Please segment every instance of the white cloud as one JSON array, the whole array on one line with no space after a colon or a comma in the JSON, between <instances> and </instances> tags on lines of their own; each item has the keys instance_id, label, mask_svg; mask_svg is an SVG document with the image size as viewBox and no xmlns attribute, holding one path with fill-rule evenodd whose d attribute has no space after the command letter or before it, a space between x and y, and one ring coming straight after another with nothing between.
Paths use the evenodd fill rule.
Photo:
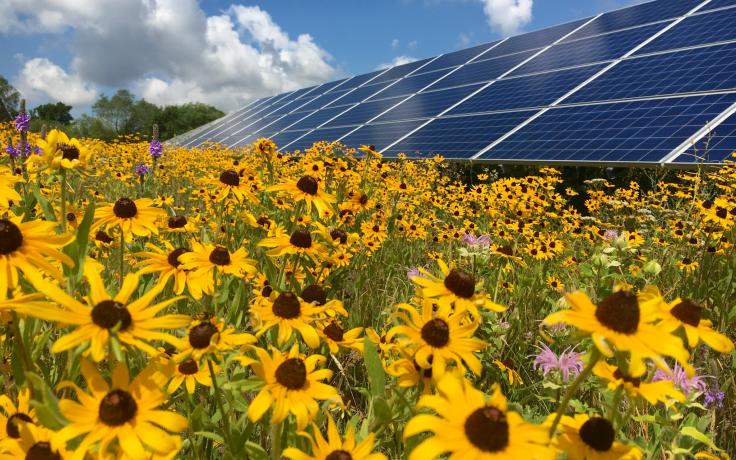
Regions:
<instances>
[{"instance_id":1,"label":"white cloud","mask_svg":"<svg viewBox=\"0 0 736 460\"><path fill-rule=\"evenodd\" d=\"M484 9L488 22L492 29L506 35L511 35L518 32L524 26L532 20L532 16L533 0L481 0L484 5Z\"/></svg>"},{"instance_id":2,"label":"white cloud","mask_svg":"<svg viewBox=\"0 0 736 460\"><path fill-rule=\"evenodd\" d=\"M206 102L227 110L235 109L248 100L323 82L338 76L330 62L332 58L306 33L293 38L276 23L267 12L256 6L234 5L217 15L208 17L196 0L10 0L0 0L0 10L8 19L0 24L0 34L9 31L32 33L42 32L53 33L70 30L72 34L70 49L74 56L67 74L90 86L127 87L154 103L169 104L192 101ZM46 92L39 88L37 94Z\"/></svg>"},{"instance_id":3,"label":"white cloud","mask_svg":"<svg viewBox=\"0 0 736 460\"><path fill-rule=\"evenodd\" d=\"M397 39L395 38L391 41L391 43L390 45L392 49L396 49L399 47L400 43L401 42Z\"/></svg>"},{"instance_id":4,"label":"white cloud","mask_svg":"<svg viewBox=\"0 0 736 460\"><path fill-rule=\"evenodd\" d=\"M407 48L411 50L415 50L416 49L418 45L418 41L414 40L415 41L412 41L407 44Z\"/></svg>"},{"instance_id":5,"label":"white cloud","mask_svg":"<svg viewBox=\"0 0 736 460\"><path fill-rule=\"evenodd\" d=\"M17 82L18 88L23 96L32 101L47 98L56 101L60 101L70 105L89 105L94 101L97 95L96 88L82 80L79 75L66 73L63 69L44 58L34 58L24 64Z\"/></svg>"},{"instance_id":6,"label":"white cloud","mask_svg":"<svg viewBox=\"0 0 736 460\"><path fill-rule=\"evenodd\" d=\"M405 64L413 62L417 60L416 58L408 56L396 56L391 62L387 63L383 63L376 67L376 70L381 70L386 69L391 67Z\"/></svg>"}]
</instances>

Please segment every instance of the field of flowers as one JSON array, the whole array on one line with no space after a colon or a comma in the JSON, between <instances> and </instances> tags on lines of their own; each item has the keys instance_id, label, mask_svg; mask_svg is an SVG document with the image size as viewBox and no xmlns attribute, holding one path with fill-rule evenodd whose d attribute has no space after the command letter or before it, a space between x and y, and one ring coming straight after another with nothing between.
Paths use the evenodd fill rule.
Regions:
<instances>
[{"instance_id":1,"label":"field of flowers","mask_svg":"<svg viewBox=\"0 0 736 460\"><path fill-rule=\"evenodd\" d=\"M105 142L70 139L56 129L41 137L27 132L28 120L22 116L0 129L6 147L0 163L0 344L3 358L0 403L0 459L189 459L396 460L554 459L727 458L736 452L736 249L736 168L673 173L667 181L616 187L605 179L589 180L576 190L562 185L562 173L545 167L526 177L504 178L478 171L464 180L442 159L384 161L369 145L356 151L334 143L321 142L306 151L282 154L265 138L246 148L185 149L150 141Z\"/></svg>"}]
</instances>

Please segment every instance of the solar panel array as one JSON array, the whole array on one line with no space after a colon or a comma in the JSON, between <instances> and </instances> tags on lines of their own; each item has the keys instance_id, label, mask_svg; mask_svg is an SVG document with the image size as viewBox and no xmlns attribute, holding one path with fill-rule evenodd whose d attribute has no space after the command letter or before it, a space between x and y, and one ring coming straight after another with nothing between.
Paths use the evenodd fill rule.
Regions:
<instances>
[{"instance_id":1,"label":"solar panel array","mask_svg":"<svg viewBox=\"0 0 736 460\"><path fill-rule=\"evenodd\" d=\"M246 145L261 137L269 137L283 150L306 149L319 140L339 140L349 146L373 145L388 158L403 153L412 158L431 157L438 153L450 159L469 159L507 163L599 164L663 164L722 163L736 148L736 32L736 0L658 0L415 62L258 100L190 134L184 146L197 146L210 141L233 147Z\"/></svg>"}]
</instances>

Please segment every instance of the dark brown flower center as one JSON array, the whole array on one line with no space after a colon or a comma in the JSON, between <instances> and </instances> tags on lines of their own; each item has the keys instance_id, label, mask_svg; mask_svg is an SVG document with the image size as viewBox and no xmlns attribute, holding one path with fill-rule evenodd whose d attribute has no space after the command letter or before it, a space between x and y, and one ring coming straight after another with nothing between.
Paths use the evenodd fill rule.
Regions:
<instances>
[{"instance_id":1,"label":"dark brown flower center","mask_svg":"<svg viewBox=\"0 0 736 460\"><path fill-rule=\"evenodd\" d=\"M421 330L421 335L424 341L433 347L440 348L446 346L449 341L449 326L443 319L436 318L425 323Z\"/></svg>"},{"instance_id":2,"label":"dark brown flower center","mask_svg":"<svg viewBox=\"0 0 736 460\"><path fill-rule=\"evenodd\" d=\"M178 365L179 372L185 375L192 375L197 373L199 369L197 362L193 358L189 358Z\"/></svg>"},{"instance_id":3,"label":"dark brown flower center","mask_svg":"<svg viewBox=\"0 0 736 460\"><path fill-rule=\"evenodd\" d=\"M100 420L105 424L109 426L120 426L133 419L137 412L137 403L130 393L123 390L117 389L108 393L100 402L98 414Z\"/></svg>"},{"instance_id":4,"label":"dark brown flower center","mask_svg":"<svg viewBox=\"0 0 736 460\"><path fill-rule=\"evenodd\" d=\"M592 417L583 424L579 431L579 435L584 442L595 450L601 452L606 452L610 450L615 440L615 432L610 422L603 418L599 417Z\"/></svg>"},{"instance_id":5,"label":"dark brown flower center","mask_svg":"<svg viewBox=\"0 0 736 460\"><path fill-rule=\"evenodd\" d=\"M167 260L170 265L175 268L177 268L182 264L179 260L179 256L186 253L191 252L188 248L177 248L168 255Z\"/></svg>"},{"instance_id":6,"label":"dark brown flower center","mask_svg":"<svg viewBox=\"0 0 736 460\"><path fill-rule=\"evenodd\" d=\"M22 422L33 423L31 417L24 413L16 413L7 419L6 426L6 432L9 437L15 439L20 439L20 426Z\"/></svg>"},{"instance_id":7,"label":"dark brown flower center","mask_svg":"<svg viewBox=\"0 0 736 460\"><path fill-rule=\"evenodd\" d=\"M258 226L266 227L270 226L271 220L264 216L261 217L259 217L256 222Z\"/></svg>"},{"instance_id":8,"label":"dark brown flower center","mask_svg":"<svg viewBox=\"0 0 736 460\"><path fill-rule=\"evenodd\" d=\"M673 307L670 312L677 319L684 323L698 328L704 308L693 301L689 299L685 299Z\"/></svg>"},{"instance_id":9,"label":"dark brown flower center","mask_svg":"<svg viewBox=\"0 0 736 460\"><path fill-rule=\"evenodd\" d=\"M240 180L240 176L236 171L232 170L226 170L221 173L219 178L220 182L226 185L235 187L239 186Z\"/></svg>"},{"instance_id":10,"label":"dark brown flower center","mask_svg":"<svg viewBox=\"0 0 736 460\"><path fill-rule=\"evenodd\" d=\"M722 219L726 219L728 215L728 211L725 208L718 206L715 213L718 218Z\"/></svg>"},{"instance_id":11,"label":"dark brown flower center","mask_svg":"<svg viewBox=\"0 0 736 460\"><path fill-rule=\"evenodd\" d=\"M79 159L80 153L79 149L73 145L63 144L59 144L58 148L62 151L62 159L73 160Z\"/></svg>"},{"instance_id":12,"label":"dark brown flower center","mask_svg":"<svg viewBox=\"0 0 736 460\"><path fill-rule=\"evenodd\" d=\"M333 241L339 241L340 244L345 244L347 241L348 236L346 232L340 229L335 229L330 232L330 236Z\"/></svg>"},{"instance_id":13,"label":"dark brown flower center","mask_svg":"<svg viewBox=\"0 0 736 460\"><path fill-rule=\"evenodd\" d=\"M277 297L272 306L272 312L277 316L284 319L293 319L299 317L301 304L298 297L293 292L283 292Z\"/></svg>"},{"instance_id":14,"label":"dark brown flower center","mask_svg":"<svg viewBox=\"0 0 736 460\"><path fill-rule=\"evenodd\" d=\"M295 390L302 389L306 383L307 379L307 371L303 360L298 358L289 358L277 367L275 374L276 379L278 383L290 390Z\"/></svg>"},{"instance_id":15,"label":"dark brown flower center","mask_svg":"<svg viewBox=\"0 0 736 460\"><path fill-rule=\"evenodd\" d=\"M111 329L120 324L119 331L126 331L132 322L132 318L125 305L113 300L104 300L93 307L91 314L93 323L102 328L107 329Z\"/></svg>"},{"instance_id":16,"label":"dark brown flower center","mask_svg":"<svg viewBox=\"0 0 736 460\"><path fill-rule=\"evenodd\" d=\"M301 293L301 297L305 302L309 303L313 303L318 306L324 305L327 301L326 294L325 290L319 285L314 284L306 287Z\"/></svg>"},{"instance_id":17,"label":"dark brown flower center","mask_svg":"<svg viewBox=\"0 0 736 460\"><path fill-rule=\"evenodd\" d=\"M12 222L6 219L0 219L0 255L7 255L13 253L21 247L23 242L23 236L19 227Z\"/></svg>"},{"instance_id":18,"label":"dark brown flower center","mask_svg":"<svg viewBox=\"0 0 736 460\"><path fill-rule=\"evenodd\" d=\"M485 452L498 452L503 450L508 446L509 440L509 428L506 416L502 411L495 407L491 406L487 406L476 410L467 418L464 427L465 433L469 441L477 448Z\"/></svg>"},{"instance_id":19,"label":"dark brown flower center","mask_svg":"<svg viewBox=\"0 0 736 460\"><path fill-rule=\"evenodd\" d=\"M128 218L132 218L136 216L138 211L135 203L133 200L124 197L117 200L113 207L113 213L119 218L123 219Z\"/></svg>"},{"instance_id":20,"label":"dark brown flower center","mask_svg":"<svg viewBox=\"0 0 736 460\"><path fill-rule=\"evenodd\" d=\"M63 460L59 452L52 450L50 443L45 441L40 441L31 446L26 453L25 460Z\"/></svg>"},{"instance_id":21,"label":"dark brown flower center","mask_svg":"<svg viewBox=\"0 0 736 460\"><path fill-rule=\"evenodd\" d=\"M229 265L231 261L230 255L227 249L221 246L216 246L211 252L209 256L209 261L216 265L224 266L225 265Z\"/></svg>"},{"instance_id":22,"label":"dark brown flower center","mask_svg":"<svg viewBox=\"0 0 736 460\"><path fill-rule=\"evenodd\" d=\"M636 294L629 291L619 291L602 300L598 305L596 309L595 315L598 321L607 328L620 333L629 335L637 332L640 319L640 310Z\"/></svg>"},{"instance_id":23,"label":"dark brown flower center","mask_svg":"<svg viewBox=\"0 0 736 460\"><path fill-rule=\"evenodd\" d=\"M76 215L72 212L70 212L66 214L66 218L68 222L75 222L76 220Z\"/></svg>"},{"instance_id":24,"label":"dark brown flower center","mask_svg":"<svg viewBox=\"0 0 736 460\"><path fill-rule=\"evenodd\" d=\"M346 451L342 450L337 450L330 453L330 454L326 456L325 460L353 460L353 459L350 453Z\"/></svg>"},{"instance_id":25,"label":"dark brown flower center","mask_svg":"<svg viewBox=\"0 0 736 460\"><path fill-rule=\"evenodd\" d=\"M472 275L460 269L452 269L445 279L444 282L444 286L455 295L462 298L472 298L475 291L475 280Z\"/></svg>"},{"instance_id":26,"label":"dark brown flower center","mask_svg":"<svg viewBox=\"0 0 736 460\"><path fill-rule=\"evenodd\" d=\"M344 331L338 323L333 322L326 326L323 330L324 334L331 339L336 342L342 342L344 339Z\"/></svg>"},{"instance_id":27,"label":"dark brown flower center","mask_svg":"<svg viewBox=\"0 0 736 460\"><path fill-rule=\"evenodd\" d=\"M105 232L101 230L96 233L95 238L96 240L106 244L108 244L114 241L112 237L111 237Z\"/></svg>"},{"instance_id":28,"label":"dark brown flower center","mask_svg":"<svg viewBox=\"0 0 736 460\"><path fill-rule=\"evenodd\" d=\"M209 322L203 322L189 329L189 342L192 347L196 349L202 349L207 348L210 344L211 339L215 334L219 332L216 326Z\"/></svg>"},{"instance_id":29,"label":"dark brown flower center","mask_svg":"<svg viewBox=\"0 0 736 460\"><path fill-rule=\"evenodd\" d=\"M509 246L504 246L496 249L496 253L497 252L507 256L513 256L514 254L513 249Z\"/></svg>"},{"instance_id":30,"label":"dark brown flower center","mask_svg":"<svg viewBox=\"0 0 736 460\"><path fill-rule=\"evenodd\" d=\"M625 374L619 369L617 368L614 372L613 374L614 378L622 380L625 382L632 384L633 386L637 388L639 387L641 383L641 379L639 378L632 377Z\"/></svg>"},{"instance_id":31,"label":"dark brown flower center","mask_svg":"<svg viewBox=\"0 0 736 460\"><path fill-rule=\"evenodd\" d=\"M297 247L305 249L311 248L312 244L312 240L311 235L307 230L303 229L298 229L294 231L290 238L290 244Z\"/></svg>"},{"instance_id":32,"label":"dark brown flower center","mask_svg":"<svg viewBox=\"0 0 736 460\"><path fill-rule=\"evenodd\" d=\"M168 222L168 228L172 229L176 229L185 227L187 223L187 221L186 217L181 215L176 215L178 216L173 216L169 217Z\"/></svg>"},{"instance_id":33,"label":"dark brown flower center","mask_svg":"<svg viewBox=\"0 0 736 460\"><path fill-rule=\"evenodd\" d=\"M306 175L299 179L296 185L299 190L307 194L312 195L316 195L318 191L318 182L313 176Z\"/></svg>"},{"instance_id":34,"label":"dark brown flower center","mask_svg":"<svg viewBox=\"0 0 736 460\"><path fill-rule=\"evenodd\" d=\"M368 203L369 199L367 195L362 193L359 199L359 203L364 206Z\"/></svg>"}]
</instances>

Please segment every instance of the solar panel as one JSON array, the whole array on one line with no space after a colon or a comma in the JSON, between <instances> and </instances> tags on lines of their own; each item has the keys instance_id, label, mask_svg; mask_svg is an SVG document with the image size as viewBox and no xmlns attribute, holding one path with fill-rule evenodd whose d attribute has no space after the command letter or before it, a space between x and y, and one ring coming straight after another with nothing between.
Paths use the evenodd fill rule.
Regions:
<instances>
[{"instance_id":1,"label":"solar panel","mask_svg":"<svg viewBox=\"0 0 736 460\"><path fill-rule=\"evenodd\" d=\"M394 67L259 100L181 139L192 147L212 139L232 146L244 145L262 136L272 138L281 150L302 150L319 140L339 140L352 147L372 143L389 158L403 152L418 159L440 153L449 158L502 162L598 164L685 164L701 161L707 145L706 162L722 162L736 146L736 31L731 25L736 21L736 0L656 0L627 8Z\"/></svg>"}]
</instances>

